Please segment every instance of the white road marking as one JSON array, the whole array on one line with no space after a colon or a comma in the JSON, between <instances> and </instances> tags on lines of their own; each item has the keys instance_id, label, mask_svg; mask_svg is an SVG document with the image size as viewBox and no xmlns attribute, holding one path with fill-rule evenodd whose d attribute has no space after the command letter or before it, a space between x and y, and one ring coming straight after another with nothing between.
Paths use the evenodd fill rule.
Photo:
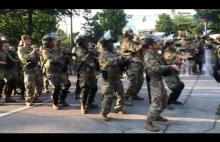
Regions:
<instances>
[{"instance_id":1,"label":"white road marking","mask_svg":"<svg viewBox=\"0 0 220 142\"><path fill-rule=\"evenodd\" d=\"M17 113L24 110L32 108L35 106L38 106L51 101L51 99L45 101L42 103L37 103L32 105L34 106L27 107L29 106L22 107L20 108L6 113L0 114L0 118L5 117L11 115L15 113Z\"/></svg>"}]
</instances>

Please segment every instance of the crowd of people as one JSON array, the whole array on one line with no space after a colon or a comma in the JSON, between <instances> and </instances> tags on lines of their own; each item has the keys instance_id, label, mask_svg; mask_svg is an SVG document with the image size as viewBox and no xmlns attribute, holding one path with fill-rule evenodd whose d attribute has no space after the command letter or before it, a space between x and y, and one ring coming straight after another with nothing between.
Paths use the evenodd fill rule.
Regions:
<instances>
[{"instance_id":1,"label":"crowd of people","mask_svg":"<svg viewBox=\"0 0 220 142\"><path fill-rule=\"evenodd\" d=\"M148 85L148 91L149 99L151 104L147 118L145 128L151 131L157 131L160 129L154 126L153 121L160 121L164 122L168 120L160 115L164 109L173 110L173 105L181 105L178 99L185 85L181 80L179 76L181 72L191 74L201 74L205 61L205 68L210 68L208 60L206 58L206 50L214 49L217 59L220 54L215 46L220 44L220 36L216 41L203 35L197 35L195 38L180 34L180 40L182 48L175 48L176 41L173 39L162 41L156 36L149 34L138 40L134 41L134 33L132 29L128 28L123 28L123 40L121 43L120 52L116 51L113 45L115 42L111 35L111 30L107 31L100 39L97 45L89 42L86 33L80 32L75 39L76 47L68 48L62 47L60 38L47 35L42 38L42 46L32 45L30 36L26 35L21 35L21 41L17 49L10 47L9 42L5 37L1 37L0 42L0 91L4 96L4 103L16 102L11 96L18 93L25 102L26 106L31 106L35 103L40 103L44 102L40 98L43 91L51 94L53 102L52 109L57 110L70 105L65 101L71 85L69 78L69 70L73 65L77 76L77 80L75 88L76 99L80 99L81 106L80 110L82 114L89 113L89 109L95 109L99 107L95 102L95 97L98 90L98 77L101 81L101 94L102 98L100 118L105 121L111 120L108 116L111 110L113 99L116 98L116 104L114 108L115 113L123 114L127 113L123 109L124 105L129 106L133 105L131 100L145 100L138 95L144 83L144 74L146 74L146 81ZM126 73L129 83L128 89L125 92L121 76ZM167 95L163 79L172 93ZM215 113L220 114L220 106ZM52 85L52 93L49 89L49 85ZM3 99L1 98L1 105L3 105Z\"/></svg>"}]
</instances>

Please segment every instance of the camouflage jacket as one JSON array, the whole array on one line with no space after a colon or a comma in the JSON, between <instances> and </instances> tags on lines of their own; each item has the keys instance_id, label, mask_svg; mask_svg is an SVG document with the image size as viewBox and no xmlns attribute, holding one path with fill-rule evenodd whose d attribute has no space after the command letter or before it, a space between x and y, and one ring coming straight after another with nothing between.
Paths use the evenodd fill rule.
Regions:
<instances>
[{"instance_id":1,"label":"camouflage jacket","mask_svg":"<svg viewBox=\"0 0 220 142\"><path fill-rule=\"evenodd\" d=\"M109 78L114 79L120 76L120 72L121 72L119 67L119 63L122 62L122 57L118 54L115 53L117 52L110 52L106 50L104 50L100 53L99 58L100 69L103 70L107 71L108 75Z\"/></svg>"},{"instance_id":2,"label":"camouflage jacket","mask_svg":"<svg viewBox=\"0 0 220 142\"><path fill-rule=\"evenodd\" d=\"M178 51L176 49L168 48L165 50L164 57L164 58L170 62L172 64L182 64L181 57L180 59L181 56L179 52L178 54Z\"/></svg>"},{"instance_id":3,"label":"camouflage jacket","mask_svg":"<svg viewBox=\"0 0 220 142\"><path fill-rule=\"evenodd\" d=\"M25 71L29 70L27 67L27 65L30 61L35 62L36 65L38 65L39 58L39 54L37 54L33 52L32 53L33 49L31 47L27 47L19 46L18 49L18 56L21 62L24 66L23 65L23 70ZM39 67L37 66L36 66L37 68Z\"/></svg>"},{"instance_id":4,"label":"camouflage jacket","mask_svg":"<svg viewBox=\"0 0 220 142\"><path fill-rule=\"evenodd\" d=\"M79 70L79 73L82 74L95 73L97 69L97 66L94 61L94 57L93 53L89 50L81 47L75 47L73 51L71 52L76 55L76 62L77 70Z\"/></svg>"},{"instance_id":5,"label":"camouflage jacket","mask_svg":"<svg viewBox=\"0 0 220 142\"><path fill-rule=\"evenodd\" d=\"M142 58L140 57L142 57L142 47L136 43L137 42L130 40L126 39L122 42L121 47L121 51L123 52L121 52L123 57L129 56Z\"/></svg>"},{"instance_id":6,"label":"camouflage jacket","mask_svg":"<svg viewBox=\"0 0 220 142\"><path fill-rule=\"evenodd\" d=\"M0 61L2 62L6 62L7 56L6 52L5 51L0 49ZM5 65L4 64L0 64L0 78L1 80L4 79Z\"/></svg>"},{"instance_id":7,"label":"camouflage jacket","mask_svg":"<svg viewBox=\"0 0 220 142\"><path fill-rule=\"evenodd\" d=\"M197 44L194 42L190 42L192 43L185 42L187 43L183 44L183 49L184 47L186 54L187 52L190 56L194 56L196 54Z\"/></svg>"},{"instance_id":8,"label":"camouflage jacket","mask_svg":"<svg viewBox=\"0 0 220 142\"><path fill-rule=\"evenodd\" d=\"M63 66L64 68L64 63L62 57L63 59L62 55L58 54L53 48L45 48L42 50L42 54L43 62L45 62L44 68L45 67L47 73L54 73L54 72L58 73L62 72Z\"/></svg>"},{"instance_id":9,"label":"camouflage jacket","mask_svg":"<svg viewBox=\"0 0 220 142\"><path fill-rule=\"evenodd\" d=\"M171 66L170 65L166 65L162 60L158 53L157 53L151 49L149 49L144 51L144 66L145 70L149 71L148 72L148 75L152 78L159 80L162 80L163 74L165 72L169 70L173 70Z\"/></svg>"}]
</instances>

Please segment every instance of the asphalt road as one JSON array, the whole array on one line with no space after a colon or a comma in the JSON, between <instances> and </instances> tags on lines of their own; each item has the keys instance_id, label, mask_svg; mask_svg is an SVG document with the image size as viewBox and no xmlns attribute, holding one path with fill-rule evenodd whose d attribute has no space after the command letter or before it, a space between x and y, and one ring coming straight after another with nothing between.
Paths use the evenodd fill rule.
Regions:
<instances>
[{"instance_id":1,"label":"asphalt road","mask_svg":"<svg viewBox=\"0 0 220 142\"><path fill-rule=\"evenodd\" d=\"M50 95L48 94L43 94L41 98L44 100L44 103L31 107L27 107L24 105L24 101L20 101L18 96L13 97L19 102L15 103L5 104L4 106L0 106L0 133L152 133L144 128L144 125L149 107L149 103L146 84L145 83L139 95L144 97L145 101L133 101L134 105L132 107L126 106L125 109L129 114L122 115L113 113L108 114L113 119L107 122L100 120L99 115L100 109L90 110L88 114L80 114L80 105L79 100L75 100L75 96L73 94L69 94L67 101L71 106L58 111L53 111ZM181 95L179 100L183 102L183 106L174 106L175 110L165 110L161 115L168 118L169 122L155 122L155 125L161 129L158 133L220 133L220 116L215 115L215 111L220 102L220 84L216 83L212 77L199 76L184 76L180 78L185 82L185 88ZM98 91L96 98L96 103L100 105L101 103L100 91ZM123 79L124 86L126 91L128 85L128 80ZM74 82L76 79L73 75L70 80ZM72 93L75 87L73 84L70 90ZM100 89L100 82L99 87Z\"/></svg>"}]
</instances>

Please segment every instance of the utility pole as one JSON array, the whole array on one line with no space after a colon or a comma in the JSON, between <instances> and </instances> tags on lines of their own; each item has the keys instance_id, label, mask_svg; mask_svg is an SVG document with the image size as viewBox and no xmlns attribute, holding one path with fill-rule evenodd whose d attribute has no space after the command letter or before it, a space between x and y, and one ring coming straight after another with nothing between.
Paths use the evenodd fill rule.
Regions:
<instances>
[{"instance_id":1,"label":"utility pole","mask_svg":"<svg viewBox=\"0 0 220 142\"><path fill-rule=\"evenodd\" d=\"M179 17L177 23L178 21L178 32L179 30L180 22Z\"/></svg>"},{"instance_id":2,"label":"utility pole","mask_svg":"<svg viewBox=\"0 0 220 142\"><path fill-rule=\"evenodd\" d=\"M73 31L72 24L73 24L72 20L73 12L72 14L72 9L71 9L70 22L70 29L71 27L70 34L70 48L73 48L73 34L72 36Z\"/></svg>"},{"instance_id":3,"label":"utility pole","mask_svg":"<svg viewBox=\"0 0 220 142\"><path fill-rule=\"evenodd\" d=\"M204 30L206 36L207 34L207 21L204 21Z\"/></svg>"}]
</instances>

